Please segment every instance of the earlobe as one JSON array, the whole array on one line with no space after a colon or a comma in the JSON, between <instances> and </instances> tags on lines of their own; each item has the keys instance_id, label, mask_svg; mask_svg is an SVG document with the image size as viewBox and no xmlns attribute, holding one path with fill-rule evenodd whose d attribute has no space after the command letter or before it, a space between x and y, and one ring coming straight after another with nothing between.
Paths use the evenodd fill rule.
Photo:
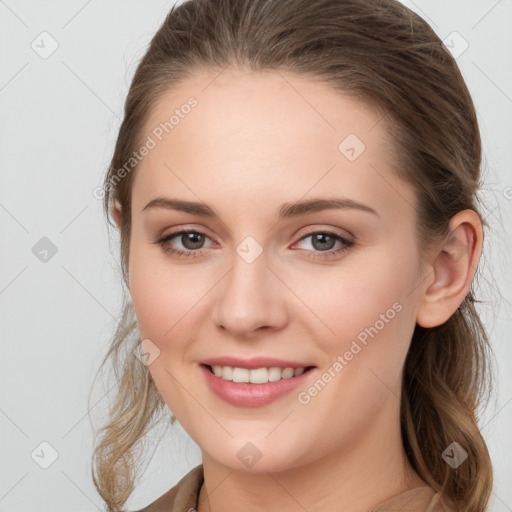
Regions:
<instances>
[{"instance_id":1,"label":"earlobe","mask_svg":"<svg viewBox=\"0 0 512 512\"><path fill-rule=\"evenodd\" d=\"M467 295L476 270L477 264L481 254L483 239L482 223L477 213L472 210L463 210L455 215L450 222L450 233L435 253L431 271L433 276L428 282L428 286L421 297L416 321L420 326L428 328L443 324L452 316Z\"/></svg>"},{"instance_id":2,"label":"earlobe","mask_svg":"<svg viewBox=\"0 0 512 512\"><path fill-rule=\"evenodd\" d=\"M117 225L118 229L121 229L121 222L122 216L121 205L119 201L115 200L112 209L112 214Z\"/></svg>"}]
</instances>

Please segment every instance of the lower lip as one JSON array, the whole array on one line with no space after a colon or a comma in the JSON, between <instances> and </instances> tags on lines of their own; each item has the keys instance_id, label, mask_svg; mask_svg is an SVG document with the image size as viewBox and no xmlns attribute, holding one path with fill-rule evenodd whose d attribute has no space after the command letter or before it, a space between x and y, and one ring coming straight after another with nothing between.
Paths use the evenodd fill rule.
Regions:
<instances>
[{"instance_id":1,"label":"lower lip","mask_svg":"<svg viewBox=\"0 0 512 512\"><path fill-rule=\"evenodd\" d=\"M216 395L225 401L233 405L241 407L257 407L266 405L299 387L314 372L315 368L312 368L298 376L277 381L262 384L240 383L226 380L213 374L206 365L199 365L200 370L204 375L208 386Z\"/></svg>"}]
</instances>

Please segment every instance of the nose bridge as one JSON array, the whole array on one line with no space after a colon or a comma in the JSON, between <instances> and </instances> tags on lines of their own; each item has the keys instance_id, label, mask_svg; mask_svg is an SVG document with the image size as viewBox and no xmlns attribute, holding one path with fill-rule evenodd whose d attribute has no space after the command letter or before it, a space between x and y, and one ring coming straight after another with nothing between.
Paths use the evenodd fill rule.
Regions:
<instances>
[{"instance_id":1,"label":"nose bridge","mask_svg":"<svg viewBox=\"0 0 512 512\"><path fill-rule=\"evenodd\" d=\"M233 255L231 270L225 277L216 302L214 318L216 324L239 336L246 335L261 327L278 327L285 319L285 310L282 300L282 291L278 289L275 276L266 266L271 264L265 251L255 240L249 237L236 247L236 251Z\"/></svg>"}]
</instances>

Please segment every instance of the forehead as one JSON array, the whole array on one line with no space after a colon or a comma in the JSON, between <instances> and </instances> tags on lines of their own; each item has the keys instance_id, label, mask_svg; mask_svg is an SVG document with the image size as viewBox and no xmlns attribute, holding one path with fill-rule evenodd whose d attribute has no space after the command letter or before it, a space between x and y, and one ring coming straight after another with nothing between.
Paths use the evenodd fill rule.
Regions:
<instances>
[{"instance_id":1,"label":"forehead","mask_svg":"<svg viewBox=\"0 0 512 512\"><path fill-rule=\"evenodd\" d=\"M263 71L259 72L228 68L220 72L203 70L175 85L160 97L149 113L143 132L150 133L174 117L172 130L167 130L164 136L186 131L186 124L201 125L201 141L209 141L211 136L218 140L230 135L253 135L267 144L277 136L282 141L300 137L310 139L331 136L335 143L345 130L362 136L383 119L383 114L374 104L358 101L344 92L339 91L317 78L295 74L285 70ZM187 106L192 97L196 104L192 109ZM288 129L285 134L280 131L286 124ZM184 123L188 117L193 120Z\"/></svg>"},{"instance_id":2,"label":"forehead","mask_svg":"<svg viewBox=\"0 0 512 512\"><path fill-rule=\"evenodd\" d=\"M283 70L260 72L227 69L221 72L204 71L183 81L166 92L154 106L146 121L141 140L152 139L154 146L137 168L133 194L134 210L156 195L168 194L192 200L200 199L232 203L238 199L248 203L260 200L259 204L276 200L297 200L307 194L330 194L343 193L355 200L373 200L375 205L389 206L389 202L410 212L414 199L413 191L393 173L394 162L392 149L387 139L389 124L381 111L370 104L360 102L317 79L297 75Z\"/></svg>"}]
</instances>

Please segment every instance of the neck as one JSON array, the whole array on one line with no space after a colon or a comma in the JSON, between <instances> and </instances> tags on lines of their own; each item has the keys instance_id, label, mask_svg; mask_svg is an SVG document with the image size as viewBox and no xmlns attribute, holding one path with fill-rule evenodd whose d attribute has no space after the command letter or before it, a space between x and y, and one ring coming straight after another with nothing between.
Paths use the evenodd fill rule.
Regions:
<instances>
[{"instance_id":1,"label":"neck","mask_svg":"<svg viewBox=\"0 0 512 512\"><path fill-rule=\"evenodd\" d=\"M344 512L360 512L368 510L407 490L426 485L409 464L404 452L400 434L400 426L396 413L393 418L382 418L364 432L337 449L327 450L328 454L310 463L296 466L279 472L241 472L223 465L203 454L204 483L199 494L198 512L237 512L242 509L248 512L261 512L269 510L290 510L294 508L316 512L328 510L337 510L342 502Z\"/></svg>"}]
</instances>

